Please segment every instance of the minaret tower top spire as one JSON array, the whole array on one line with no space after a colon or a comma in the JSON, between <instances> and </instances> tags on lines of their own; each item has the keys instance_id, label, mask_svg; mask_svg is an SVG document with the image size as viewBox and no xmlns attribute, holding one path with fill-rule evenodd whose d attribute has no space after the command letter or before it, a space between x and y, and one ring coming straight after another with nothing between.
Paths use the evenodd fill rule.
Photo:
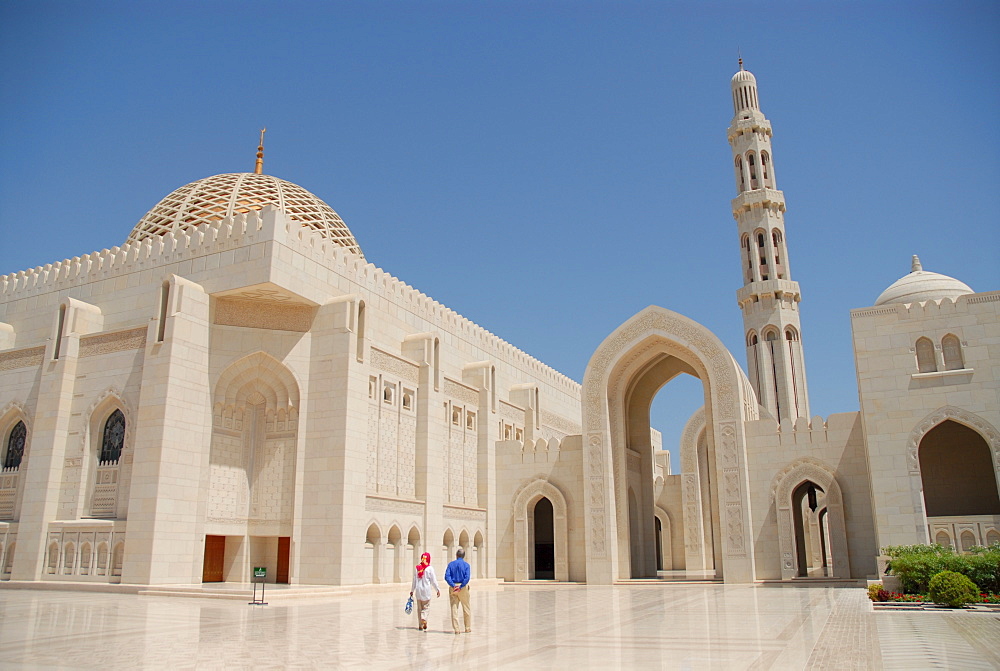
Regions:
<instances>
[{"instance_id":1,"label":"minaret tower top spire","mask_svg":"<svg viewBox=\"0 0 1000 671\"><path fill-rule=\"evenodd\" d=\"M261 129L260 134L260 142L257 150L254 173L257 174L263 174L263 169L264 135L266 132L266 127Z\"/></svg>"},{"instance_id":2,"label":"minaret tower top spire","mask_svg":"<svg viewBox=\"0 0 1000 671\"><path fill-rule=\"evenodd\" d=\"M744 68L741 56L740 69L731 79L734 116L727 133L732 151L737 193L731 204L740 239L743 286L737 291L737 300L743 314L749 376L761 405L778 421L810 417L798 307L801 296L798 283L792 281L786 241L784 218L785 204L783 193L777 189L771 141L772 133L771 124L760 110L756 77Z\"/></svg>"}]
</instances>

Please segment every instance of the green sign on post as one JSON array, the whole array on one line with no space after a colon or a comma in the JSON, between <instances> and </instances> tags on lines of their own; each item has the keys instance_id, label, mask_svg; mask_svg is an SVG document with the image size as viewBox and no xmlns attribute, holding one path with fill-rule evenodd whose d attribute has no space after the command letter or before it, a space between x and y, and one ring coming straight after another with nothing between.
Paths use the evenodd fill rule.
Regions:
<instances>
[{"instance_id":1,"label":"green sign on post","mask_svg":"<svg viewBox=\"0 0 1000 671\"><path fill-rule=\"evenodd\" d=\"M267 567L255 567L253 569L253 600L248 604L253 605L268 605L264 600L264 589L266 582ZM258 582L260 584L261 592L260 598L258 599L256 594Z\"/></svg>"}]
</instances>

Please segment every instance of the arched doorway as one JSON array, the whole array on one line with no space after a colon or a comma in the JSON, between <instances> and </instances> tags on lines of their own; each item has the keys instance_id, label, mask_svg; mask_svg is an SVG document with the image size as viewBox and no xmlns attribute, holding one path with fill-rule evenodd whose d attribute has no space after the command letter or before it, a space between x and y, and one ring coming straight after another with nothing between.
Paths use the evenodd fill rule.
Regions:
<instances>
[{"instance_id":1,"label":"arched doorway","mask_svg":"<svg viewBox=\"0 0 1000 671\"><path fill-rule=\"evenodd\" d=\"M775 509L781 564L781 577L785 580L801 577L851 577L842 492L833 469L817 459L806 457L794 461L776 474L771 484L772 500Z\"/></svg>"},{"instance_id":2,"label":"arched doorway","mask_svg":"<svg viewBox=\"0 0 1000 671\"><path fill-rule=\"evenodd\" d=\"M542 496L535 504L533 512L532 538L533 558L533 578L551 580L555 578L555 554L553 508L550 500Z\"/></svg>"},{"instance_id":3,"label":"arched doorway","mask_svg":"<svg viewBox=\"0 0 1000 671\"><path fill-rule=\"evenodd\" d=\"M805 480L792 492L792 506L797 564L799 577L826 577L826 567L825 535L822 528L827 518L827 509L822 505L825 501L825 493L821 487L810 480Z\"/></svg>"},{"instance_id":4,"label":"arched doorway","mask_svg":"<svg viewBox=\"0 0 1000 671\"><path fill-rule=\"evenodd\" d=\"M717 337L695 321L653 305L618 327L595 352L584 375L583 404L585 485L588 582L607 583L627 577L654 577L657 571L649 407L656 392L682 372L700 379L704 391L706 461L712 485L703 495L712 501L719 517L714 527L717 540L715 572L730 582L751 582L754 576L743 421L757 419L757 403L748 380ZM635 492L634 520L630 520L629 487Z\"/></svg>"},{"instance_id":5,"label":"arched doorway","mask_svg":"<svg viewBox=\"0 0 1000 671\"><path fill-rule=\"evenodd\" d=\"M537 479L527 483L519 489L513 500L514 522L514 579L520 581L532 579L552 579L560 581L569 581L570 569L569 564L568 521L566 500L560 489L547 480Z\"/></svg>"}]
</instances>

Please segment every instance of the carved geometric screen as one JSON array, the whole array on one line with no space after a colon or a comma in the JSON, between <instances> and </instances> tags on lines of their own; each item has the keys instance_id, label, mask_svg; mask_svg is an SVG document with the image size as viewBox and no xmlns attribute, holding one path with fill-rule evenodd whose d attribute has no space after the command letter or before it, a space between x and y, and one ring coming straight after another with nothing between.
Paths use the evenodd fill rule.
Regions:
<instances>
[{"instance_id":1,"label":"carved geometric screen","mask_svg":"<svg viewBox=\"0 0 1000 671\"><path fill-rule=\"evenodd\" d=\"M248 212L261 210L265 205L273 204L283 211L287 216L300 224L316 231L323 237L361 256L360 248L353 235L341 218L329 205L307 190L293 183L268 175L249 173L233 173L217 175L187 184L165 197L140 220L127 239L128 243L178 230L189 230L204 224L210 224Z\"/></svg>"},{"instance_id":2,"label":"carved geometric screen","mask_svg":"<svg viewBox=\"0 0 1000 671\"><path fill-rule=\"evenodd\" d=\"M3 464L3 469L12 468L18 468L21 462L23 456L26 439L26 427L23 421L19 421L14 427L11 432L8 441L7 449Z\"/></svg>"},{"instance_id":3,"label":"carved geometric screen","mask_svg":"<svg viewBox=\"0 0 1000 671\"><path fill-rule=\"evenodd\" d=\"M104 428L102 446L99 463L114 463L118 461L120 457L124 442L125 430L125 419L122 411L116 409L107 420Z\"/></svg>"}]
</instances>

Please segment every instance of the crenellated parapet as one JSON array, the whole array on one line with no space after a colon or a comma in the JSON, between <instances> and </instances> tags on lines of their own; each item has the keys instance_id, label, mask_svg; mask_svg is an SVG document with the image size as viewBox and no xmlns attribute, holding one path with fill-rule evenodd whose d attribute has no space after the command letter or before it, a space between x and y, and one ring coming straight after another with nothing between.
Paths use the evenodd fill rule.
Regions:
<instances>
[{"instance_id":1,"label":"crenellated parapet","mask_svg":"<svg viewBox=\"0 0 1000 671\"><path fill-rule=\"evenodd\" d=\"M507 457L508 463L544 463L560 461L570 455L581 456L582 444L579 439L574 440L568 436L562 440L555 438L548 440L543 439L523 441L510 440L497 442L497 455Z\"/></svg>"},{"instance_id":2,"label":"crenellated parapet","mask_svg":"<svg viewBox=\"0 0 1000 671\"><path fill-rule=\"evenodd\" d=\"M263 226L263 220L257 211L187 231L177 231L89 254L6 275L0 276L0 299L15 299L68 288L213 253L224 249L242 246L257 241Z\"/></svg>"},{"instance_id":3,"label":"crenellated parapet","mask_svg":"<svg viewBox=\"0 0 1000 671\"><path fill-rule=\"evenodd\" d=\"M946 297L939 299L908 303L896 303L866 308L851 310L851 316L852 320L890 315L894 315L901 320L916 320L937 317L948 317L965 310L967 306L986 303L1000 302L1000 291L993 291L959 296L955 298Z\"/></svg>"},{"instance_id":4,"label":"crenellated parapet","mask_svg":"<svg viewBox=\"0 0 1000 671\"><path fill-rule=\"evenodd\" d=\"M0 301L17 300L174 264L226 251L247 248L268 241L278 243L355 284L364 293L385 299L442 330L456 335L495 360L517 367L572 395L579 394L579 384L475 323L316 231L291 219L274 206L266 206L263 210L250 212L192 229L173 231L161 236L150 236L139 241L15 273L0 276Z\"/></svg>"},{"instance_id":5,"label":"crenellated parapet","mask_svg":"<svg viewBox=\"0 0 1000 671\"><path fill-rule=\"evenodd\" d=\"M747 423L747 430L750 435L763 436L780 435L781 445L796 445L806 447L811 444L825 444L844 432L849 433L855 429L859 418L859 412L830 414L826 419L818 415L811 418L800 417L793 421L787 417L779 423L769 417Z\"/></svg>"}]
</instances>

